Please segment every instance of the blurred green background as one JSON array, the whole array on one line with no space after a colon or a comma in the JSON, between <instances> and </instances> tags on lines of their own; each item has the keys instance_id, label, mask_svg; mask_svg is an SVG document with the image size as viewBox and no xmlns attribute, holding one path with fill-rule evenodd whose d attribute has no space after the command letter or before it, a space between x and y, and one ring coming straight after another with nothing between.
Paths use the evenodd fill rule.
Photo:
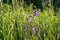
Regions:
<instances>
[{"instance_id":1,"label":"blurred green background","mask_svg":"<svg viewBox=\"0 0 60 40\"><path fill-rule=\"evenodd\" d=\"M0 40L60 40L60 0L0 0Z\"/></svg>"}]
</instances>

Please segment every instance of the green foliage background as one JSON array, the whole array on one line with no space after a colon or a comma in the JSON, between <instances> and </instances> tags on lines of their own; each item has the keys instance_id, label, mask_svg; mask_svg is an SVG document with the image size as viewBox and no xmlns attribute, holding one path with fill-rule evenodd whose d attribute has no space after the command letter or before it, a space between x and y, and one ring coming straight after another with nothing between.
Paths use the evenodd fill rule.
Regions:
<instances>
[{"instance_id":1,"label":"green foliage background","mask_svg":"<svg viewBox=\"0 0 60 40\"><path fill-rule=\"evenodd\" d=\"M32 2L29 6L25 5L24 6L24 1L22 1L24 0L20 1L20 6L19 3L17 0L12 0L12 5L10 5L8 4L8 0L6 1L7 3L0 2L0 40L59 40L60 38L60 8L55 9L57 10L57 12L53 12L55 11L47 7L46 6L46 10L45 8L43 12L42 13L41 9L38 9L38 16L34 17L34 9L33 8L34 4ZM38 29L37 28L34 30L35 34L31 34L30 29L31 25L34 26L35 29L36 25L39 25L40 32L39 35L37 31ZM30 13L31 15L32 13L33 18L32 16L32 21L30 24L27 20L27 19ZM22 24L24 24L24 22L27 26L27 28L28 29L24 30ZM53 15L56 13L56 16ZM52 5L52 7L53 7L53 6ZM27 36L26 37L26 35L27 35Z\"/></svg>"}]
</instances>

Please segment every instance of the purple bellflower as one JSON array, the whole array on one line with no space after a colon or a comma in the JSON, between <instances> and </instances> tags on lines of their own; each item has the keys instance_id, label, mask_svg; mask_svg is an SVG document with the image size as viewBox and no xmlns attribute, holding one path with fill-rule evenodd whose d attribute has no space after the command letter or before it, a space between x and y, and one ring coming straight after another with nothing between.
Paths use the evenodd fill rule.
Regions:
<instances>
[{"instance_id":1,"label":"purple bellflower","mask_svg":"<svg viewBox=\"0 0 60 40\"><path fill-rule=\"evenodd\" d=\"M31 22L32 20L32 14L30 14L27 20L29 21L27 22Z\"/></svg>"},{"instance_id":2,"label":"purple bellflower","mask_svg":"<svg viewBox=\"0 0 60 40\"><path fill-rule=\"evenodd\" d=\"M34 16L37 16L38 14L38 10L36 9L34 9Z\"/></svg>"},{"instance_id":3,"label":"purple bellflower","mask_svg":"<svg viewBox=\"0 0 60 40\"><path fill-rule=\"evenodd\" d=\"M31 17L28 17L27 21L28 19L28 22L31 22L32 18L31 20Z\"/></svg>"},{"instance_id":4,"label":"purple bellflower","mask_svg":"<svg viewBox=\"0 0 60 40\"><path fill-rule=\"evenodd\" d=\"M31 27L30 29L33 34L34 34L34 27Z\"/></svg>"},{"instance_id":5,"label":"purple bellflower","mask_svg":"<svg viewBox=\"0 0 60 40\"><path fill-rule=\"evenodd\" d=\"M26 24L21 25L23 26L24 30L26 29Z\"/></svg>"}]
</instances>

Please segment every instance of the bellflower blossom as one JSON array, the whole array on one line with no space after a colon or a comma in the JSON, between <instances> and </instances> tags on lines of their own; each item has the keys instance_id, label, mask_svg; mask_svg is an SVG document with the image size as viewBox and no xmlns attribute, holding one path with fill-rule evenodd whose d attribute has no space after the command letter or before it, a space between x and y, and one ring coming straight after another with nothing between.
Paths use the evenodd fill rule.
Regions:
<instances>
[{"instance_id":1,"label":"bellflower blossom","mask_svg":"<svg viewBox=\"0 0 60 40\"><path fill-rule=\"evenodd\" d=\"M33 34L34 32L34 27L31 27L30 29Z\"/></svg>"},{"instance_id":2,"label":"bellflower blossom","mask_svg":"<svg viewBox=\"0 0 60 40\"><path fill-rule=\"evenodd\" d=\"M25 30L26 28L26 24L24 24L22 25Z\"/></svg>"},{"instance_id":3,"label":"bellflower blossom","mask_svg":"<svg viewBox=\"0 0 60 40\"><path fill-rule=\"evenodd\" d=\"M34 9L34 16L37 16L38 14L38 10L36 9Z\"/></svg>"},{"instance_id":4,"label":"bellflower blossom","mask_svg":"<svg viewBox=\"0 0 60 40\"><path fill-rule=\"evenodd\" d=\"M27 20L29 21L27 22L31 22L32 20L32 14L30 14Z\"/></svg>"},{"instance_id":5,"label":"bellflower blossom","mask_svg":"<svg viewBox=\"0 0 60 40\"><path fill-rule=\"evenodd\" d=\"M27 21L28 19L28 22L31 22L32 18L31 20L31 17L28 17Z\"/></svg>"}]
</instances>

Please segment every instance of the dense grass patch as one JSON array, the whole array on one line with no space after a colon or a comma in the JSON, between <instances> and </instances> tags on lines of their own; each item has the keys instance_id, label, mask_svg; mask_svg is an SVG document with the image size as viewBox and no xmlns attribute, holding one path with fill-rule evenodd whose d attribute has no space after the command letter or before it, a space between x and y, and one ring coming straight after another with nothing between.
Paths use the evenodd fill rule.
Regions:
<instances>
[{"instance_id":1,"label":"dense grass patch","mask_svg":"<svg viewBox=\"0 0 60 40\"><path fill-rule=\"evenodd\" d=\"M22 6L16 5L18 4L14 5L13 6L13 7L7 4L2 4L2 8L1 6L2 10L0 12L0 40L59 40L60 38L60 9L58 9L57 14L58 15L54 16L54 11L47 8L45 8L47 9L43 11L45 12L41 12L41 10L36 8L37 9L33 9L33 4L32 4L28 7L27 5L25 8Z\"/></svg>"}]
</instances>

